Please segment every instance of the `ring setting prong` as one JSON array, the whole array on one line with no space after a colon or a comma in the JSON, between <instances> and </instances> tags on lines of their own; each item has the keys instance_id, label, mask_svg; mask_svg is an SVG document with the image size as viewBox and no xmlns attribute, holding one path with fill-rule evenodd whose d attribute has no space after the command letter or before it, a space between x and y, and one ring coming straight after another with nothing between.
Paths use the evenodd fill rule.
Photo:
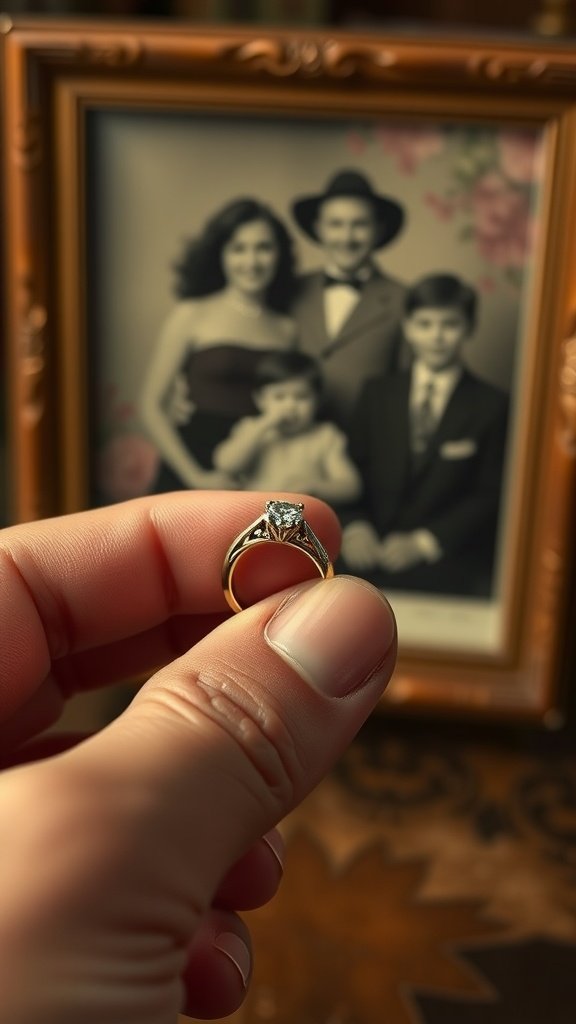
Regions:
<instances>
[{"instance_id":1,"label":"ring setting prong","mask_svg":"<svg viewBox=\"0 0 576 1024\"><path fill-rule=\"evenodd\" d=\"M265 518L268 526L268 530L271 540L281 543L287 542L297 534L303 522L303 513L304 507L303 503L294 503L283 501L268 500L266 504Z\"/></svg>"}]
</instances>

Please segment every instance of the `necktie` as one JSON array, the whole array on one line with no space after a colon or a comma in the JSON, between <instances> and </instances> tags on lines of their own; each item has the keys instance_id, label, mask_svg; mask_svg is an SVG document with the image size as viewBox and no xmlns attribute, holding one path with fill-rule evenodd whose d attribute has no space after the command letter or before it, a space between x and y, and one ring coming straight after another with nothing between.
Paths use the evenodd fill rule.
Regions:
<instances>
[{"instance_id":1,"label":"necktie","mask_svg":"<svg viewBox=\"0 0 576 1024\"><path fill-rule=\"evenodd\" d=\"M434 382L430 379L426 384L421 399L415 407L412 414L411 430L412 432L411 445L413 453L421 454L427 449L430 439L436 428L436 419L433 407Z\"/></svg>"},{"instance_id":2,"label":"necktie","mask_svg":"<svg viewBox=\"0 0 576 1024\"><path fill-rule=\"evenodd\" d=\"M324 278L324 287L330 287L338 285L347 285L361 292L364 283L357 277L345 277L339 278L325 273Z\"/></svg>"}]
</instances>

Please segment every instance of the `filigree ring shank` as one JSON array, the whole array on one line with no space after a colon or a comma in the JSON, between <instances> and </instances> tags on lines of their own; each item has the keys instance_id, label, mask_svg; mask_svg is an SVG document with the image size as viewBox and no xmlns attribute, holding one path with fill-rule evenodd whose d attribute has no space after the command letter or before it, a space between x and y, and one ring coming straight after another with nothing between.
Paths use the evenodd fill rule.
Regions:
<instances>
[{"instance_id":1,"label":"filigree ring shank","mask_svg":"<svg viewBox=\"0 0 576 1024\"><path fill-rule=\"evenodd\" d=\"M226 553L222 571L222 585L227 602L234 612L242 611L242 607L234 591L234 573L241 558L254 547L264 544L286 544L303 552L314 564L320 575L325 579L334 576L333 567L326 550L303 517L303 504L280 501L267 501L264 515L259 517L237 536Z\"/></svg>"}]
</instances>

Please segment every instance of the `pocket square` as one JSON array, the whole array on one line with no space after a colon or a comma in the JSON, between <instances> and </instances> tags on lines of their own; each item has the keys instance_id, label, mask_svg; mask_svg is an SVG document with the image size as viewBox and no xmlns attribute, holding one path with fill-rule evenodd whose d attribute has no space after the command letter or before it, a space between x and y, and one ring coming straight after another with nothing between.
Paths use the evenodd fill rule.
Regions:
<instances>
[{"instance_id":1,"label":"pocket square","mask_svg":"<svg viewBox=\"0 0 576 1024\"><path fill-rule=\"evenodd\" d=\"M457 440L444 442L440 447L440 457L454 460L468 458L474 455L477 450L477 444L475 440L471 438L465 438Z\"/></svg>"}]
</instances>

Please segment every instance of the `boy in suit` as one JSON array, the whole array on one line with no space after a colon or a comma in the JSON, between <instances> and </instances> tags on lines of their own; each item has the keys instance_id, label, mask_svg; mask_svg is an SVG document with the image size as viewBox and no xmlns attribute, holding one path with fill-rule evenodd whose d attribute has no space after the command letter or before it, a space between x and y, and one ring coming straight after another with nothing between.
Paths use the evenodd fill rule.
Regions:
<instances>
[{"instance_id":1,"label":"boy in suit","mask_svg":"<svg viewBox=\"0 0 576 1024\"><path fill-rule=\"evenodd\" d=\"M475 326L477 298L475 291L453 274L436 274L423 278L407 291L402 331L414 357L410 369L373 378L363 389L353 421L351 452L363 475L365 499L362 508L349 509L344 519L343 559L349 570L362 573L378 585L390 589L488 597L493 589L492 577L507 430L507 395L465 368L462 351Z\"/></svg>"},{"instance_id":2,"label":"boy in suit","mask_svg":"<svg viewBox=\"0 0 576 1024\"><path fill-rule=\"evenodd\" d=\"M367 178L356 170L342 170L333 176L323 193L298 198L293 204L293 215L301 230L322 249L322 268L301 277L291 312L296 324L299 348L320 362L324 381L326 414L346 431L349 427L350 417L363 384L369 377L397 368L401 340L400 323L406 286L384 274L374 262L374 253L390 243L402 231L405 217L403 207L393 199L376 193Z\"/></svg>"}]
</instances>

